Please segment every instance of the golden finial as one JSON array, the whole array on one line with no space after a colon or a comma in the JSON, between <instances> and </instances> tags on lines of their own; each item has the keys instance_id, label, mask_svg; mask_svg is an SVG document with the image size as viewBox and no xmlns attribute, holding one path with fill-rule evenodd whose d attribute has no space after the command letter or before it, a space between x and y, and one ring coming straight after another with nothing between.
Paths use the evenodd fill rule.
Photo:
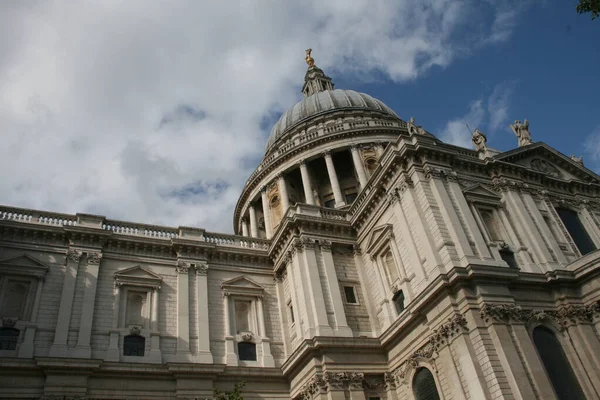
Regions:
<instances>
[{"instance_id":1,"label":"golden finial","mask_svg":"<svg viewBox=\"0 0 600 400\"><path fill-rule=\"evenodd\" d=\"M307 65L308 63L309 68L314 66L314 60L311 56L312 48L311 50L310 48L306 50L306 58L305 58Z\"/></svg>"}]
</instances>

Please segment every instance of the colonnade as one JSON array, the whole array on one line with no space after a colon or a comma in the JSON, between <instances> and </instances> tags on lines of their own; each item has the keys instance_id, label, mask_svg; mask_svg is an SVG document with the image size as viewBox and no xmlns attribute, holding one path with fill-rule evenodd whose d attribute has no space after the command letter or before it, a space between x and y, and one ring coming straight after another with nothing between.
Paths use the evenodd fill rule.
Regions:
<instances>
[{"instance_id":1,"label":"colonnade","mask_svg":"<svg viewBox=\"0 0 600 400\"><path fill-rule=\"evenodd\" d=\"M346 205L334 163L331 150L327 150L322 153L333 194L336 208ZM259 235L258 222L256 206L256 199L248 204L247 213L241 220L242 236L257 238ZM307 165L307 160L300 160L296 165L300 170L303 189L306 204L315 205L313 191L313 187ZM358 181L361 190L367 185L368 178L358 146L352 145L350 149L353 165ZM272 217L267 194L267 188L271 182L268 182L261 190L261 198L266 237L269 239L273 236L271 220ZM282 171L275 179L279 192L284 215L290 205L285 174ZM383 151L383 144L376 144L376 150L377 156L380 157ZM347 150L346 147L340 150Z\"/></svg>"}]
</instances>

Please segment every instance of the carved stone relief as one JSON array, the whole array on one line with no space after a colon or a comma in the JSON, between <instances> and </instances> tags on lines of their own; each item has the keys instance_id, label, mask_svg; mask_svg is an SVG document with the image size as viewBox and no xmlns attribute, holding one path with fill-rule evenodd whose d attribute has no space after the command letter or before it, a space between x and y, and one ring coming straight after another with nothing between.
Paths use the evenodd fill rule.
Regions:
<instances>
[{"instance_id":1,"label":"carved stone relief","mask_svg":"<svg viewBox=\"0 0 600 400\"><path fill-rule=\"evenodd\" d=\"M541 172L549 175L555 177L560 178L561 176L559 169L549 162L543 159L536 158L531 160L530 165L533 170Z\"/></svg>"}]
</instances>

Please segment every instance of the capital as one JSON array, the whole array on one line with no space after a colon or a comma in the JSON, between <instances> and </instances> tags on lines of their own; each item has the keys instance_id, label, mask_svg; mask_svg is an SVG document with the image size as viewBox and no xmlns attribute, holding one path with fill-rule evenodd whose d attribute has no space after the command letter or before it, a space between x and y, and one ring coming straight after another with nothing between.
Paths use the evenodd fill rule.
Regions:
<instances>
[{"instance_id":1,"label":"capital","mask_svg":"<svg viewBox=\"0 0 600 400\"><path fill-rule=\"evenodd\" d=\"M87 255L87 260L88 264L95 264L95 265L99 264L102 257L102 254L97 252L88 252Z\"/></svg>"},{"instance_id":2,"label":"capital","mask_svg":"<svg viewBox=\"0 0 600 400\"><path fill-rule=\"evenodd\" d=\"M82 252L77 250L71 249L67 252L66 256L68 261L77 262L79 262L79 260L82 254Z\"/></svg>"}]
</instances>

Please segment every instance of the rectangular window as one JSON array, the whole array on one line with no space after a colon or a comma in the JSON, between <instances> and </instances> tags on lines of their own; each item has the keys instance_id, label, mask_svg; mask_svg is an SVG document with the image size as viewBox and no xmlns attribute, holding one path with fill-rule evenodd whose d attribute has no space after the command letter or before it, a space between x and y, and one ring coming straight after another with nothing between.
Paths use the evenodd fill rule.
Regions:
<instances>
[{"instance_id":1,"label":"rectangular window","mask_svg":"<svg viewBox=\"0 0 600 400\"><path fill-rule=\"evenodd\" d=\"M394 295L393 299L392 299L396 309L396 310L399 315L405 309L404 302L405 298L403 293L401 289Z\"/></svg>"},{"instance_id":2,"label":"rectangular window","mask_svg":"<svg viewBox=\"0 0 600 400\"><path fill-rule=\"evenodd\" d=\"M244 342L240 342L239 344L238 342L238 354L239 360L246 361L255 361L257 360L256 349L256 345L253 343Z\"/></svg>"},{"instance_id":3,"label":"rectangular window","mask_svg":"<svg viewBox=\"0 0 600 400\"><path fill-rule=\"evenodd\" d=\"M335 208L335 199L324 200L324 207L329 208Z\"/></svg>"},{"instance_id":4,"label":"rectangular window","mask_svg":"<svg viewBox=\"0 0 600 400\"><path fill-rule=\"evenodd\" d=\"M344 286L344 291L346 299L347 304L356 304L358 303L356 297L355 289L354 286Z\"/></svg>"},{"instance_id":5,"label":"rectangular window","mask_svg":"<svg viewBox=\"0 0 600 400\"><path fill-rule=\"evenodd\" d=\"M395 283L399 278L398 270L393 256L390 250L382 256L382 260L384 264L386 274L388 279L388 283L391 285Z\"/></svg>"},{"instance_id":6,"label":"rectangular window","mask_svg":"<svg viewBox=\"0 0 600 400\"><path fill-rule=\"evenodd\" d=\"M562 208L556 208L556 210L565 227L582 255L587 254L597 249L595 245L588 234L579 217L577 212L570 209Z\"/></svg>"}]
</instances>

